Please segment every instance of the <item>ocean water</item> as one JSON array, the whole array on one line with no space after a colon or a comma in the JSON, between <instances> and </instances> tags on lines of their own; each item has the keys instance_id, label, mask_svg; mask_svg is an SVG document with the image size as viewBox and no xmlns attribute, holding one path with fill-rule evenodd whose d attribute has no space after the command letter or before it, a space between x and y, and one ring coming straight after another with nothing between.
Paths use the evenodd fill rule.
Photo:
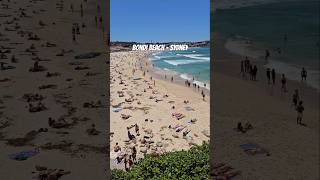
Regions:
<instances>
[{"instance_id":1,"label":"ocean water","mask_svg":"<svg viewBox=\"0 0 320 180\"><path fill-rule=\"evenodd\" d=\"M204 86L204 83L206 83L206 86L209 90L210 84L210 48L190 48L186 51L164 51L157 53L153 54L151 60L155 67L159 68L165 71L172 72L178 74L181 78L190 80L202 87Z\"/></svg>"},{"instance_id":2,"label":"ocean water","mask_svg":"<svg viewBox=\"0 0 320 180\"><path fill-rule=\"evenodd\" d=\"M269 63L265 66L275 68L278 72L285 73L289 79L296 80L300 80L300 71L302 67L306 68L309 74L307 83L311 86L319 89L319 50L320 46L319 37L319 10L320 2L311 0L298 0L300 1L280 2L275 2L269 3L265 0L264 4L254 5L236 8L215 9L214 16L213 27L215 31L224 36L227 40L225 47L234 53L246 56L263 59L265 53L265 49L269 50L271 54ZM277 49L281 49L281 53L278 53ZM286 35L287 41L284 40Z\"/></svg>"}]
</instances>

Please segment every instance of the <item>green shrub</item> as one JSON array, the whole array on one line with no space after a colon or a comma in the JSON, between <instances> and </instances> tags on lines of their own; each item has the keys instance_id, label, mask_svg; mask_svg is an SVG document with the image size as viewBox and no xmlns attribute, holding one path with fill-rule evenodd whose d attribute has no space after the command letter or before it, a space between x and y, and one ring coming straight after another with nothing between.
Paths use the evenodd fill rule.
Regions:
<instances>
[{"instance_id":1,"label":"green shrub","mask_svg":"<svg viewBox=\"0 0 320 180\"><path fill-rule=\"evenodd\" d=\"M117 180L123 180L121 179L130 180L144 180L148 179L153 180L159 179L163 180L170 179L196 180L209 179L209 144L205 143L200 146L193 146L190 150L186 151L182 151L170 152L163 155L159 156L146 155L146 157L135 164L129 172L126 172L122 170L112 170L111 173L112 179Z\"/></svg>"}]
</instances>

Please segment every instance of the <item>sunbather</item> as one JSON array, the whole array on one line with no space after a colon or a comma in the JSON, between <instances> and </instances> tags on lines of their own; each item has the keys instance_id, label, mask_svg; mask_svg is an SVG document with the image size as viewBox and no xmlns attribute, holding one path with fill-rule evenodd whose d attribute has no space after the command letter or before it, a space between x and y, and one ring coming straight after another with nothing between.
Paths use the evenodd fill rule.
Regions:
<instances>
[{"instance_id":1,"label":"sunbather","mask_svg":"<svg viewBox=\"0 0 320 180\"><path fill-rule=\"evenodd\" d=\"M119 143L117 141L116 144L114 147L114 152L116 152L121 151L121 147L117 144Z\"/></svg>"}]
</instances>

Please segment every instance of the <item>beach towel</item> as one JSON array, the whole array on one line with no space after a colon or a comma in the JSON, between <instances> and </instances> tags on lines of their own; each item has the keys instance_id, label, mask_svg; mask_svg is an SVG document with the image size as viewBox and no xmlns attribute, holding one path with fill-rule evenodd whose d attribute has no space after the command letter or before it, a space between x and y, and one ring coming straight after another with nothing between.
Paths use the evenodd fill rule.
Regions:
<instances>
[{"instance_id":1,"label":"beach towel","mask_svg":"<svg viewBox=\"0 0 320 180\"><path fill-rule=\"evenodd\" d=\"M94 58L101 55L101 53L95 52L89 52L91 53L86 53L78 55L73 58L77 59L87 59Z\"/></svg>"},{"instance_id":2,"label":"beach towel","mask_svg":"<svg viewBox=\"0 0 320 180\"><path fill-rule=\"evenodd\" d=\"M24 151L17 153L9 155L9 158L13 160L21 161L26 160L29 158L34 156L40 153L39 149L33 149L35 150Z\"/></svg>"},{"instance_id":3,"label":"beach towel","mask_svg":"<svg viewBox=\"0 0 320 180\"><path fill-rule=\"evenodd\" d=\"M184 108L188 111L195 111L192 107L188 106Z\"/></svg>"},{"instance_id":4,"label":"beach towel","mask_svg":"<svg viewBox=\"0 0 320 180\"><path fill-rule=\"evenodd\" d=\"M123 109L120 107L116 108L112 108L114 109L111 111L115 112L119 112Z\"/></svg>"},{"instance_id":5,"label":"beach towel","mask_svg":"<svg viewBox=\"0 0 320 180\"><path fill-rule=\"evenodd\" d=\"M246 143L248 144L243 144L239 146L243 149L243 151L249 155L264 154L268 154L270 153L259 145L254 143Z\"/></svg>"}]
</instances>

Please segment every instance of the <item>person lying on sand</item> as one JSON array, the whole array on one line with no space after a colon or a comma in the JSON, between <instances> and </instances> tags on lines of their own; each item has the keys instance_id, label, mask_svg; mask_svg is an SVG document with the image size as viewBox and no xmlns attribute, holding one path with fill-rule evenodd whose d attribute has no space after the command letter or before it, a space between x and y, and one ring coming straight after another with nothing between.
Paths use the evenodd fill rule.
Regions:
<instances>
[{"instance_id":1,"label":"person lying on sand","mask_svg":"<svg viewBox=\"0 0 320 180\"><path fill-rule=\"evenodd\" d=\"M238 122L237 126L237 130L243 133L244 133L253 128L253 127L248 121L243 127L241 122Z\"/></svg>"},{"instance_id":2,"label":"person lying on sand","mask_svg":"<svg viewBox=\"0 0 320 180\"><path fill-rule=\"evenodd\" d=\"M45 42L47 43L43 46L50 47L56 47L56 44L48 42Z\"/></svg>"},{"instance_id":3,"label":"person lying on sand","mask_svg":"<svg viewBox=\"0 0 320 180\"><path fill-rule=\"evenodd\" d=\"M53 119L50 117L49 116L48 122L49 126L53 128L57 128L57 129L66 127L70 126L70 124L66 122L64 118L59 118L57 121Z\"/></svg>"},{"instance_id":4,"label":"person lying on sand","mask_svg":"<svg viewBox=\"0 0 320 180\"><path fill-rule=\"evenodd\" d=\"M26 99L27 102L41 101L42 100L45 98L44 96L40 95L37 93L35 94L24 94L22 98L25 99Z\"/></svg>"},{"instance_id":5,"label":"person lying on sand","mask_svg":"<svg viewBox=\"0 0 320 180\"><path fill-rule=\"evenodd\" d=\"M186 137L191 131L192 130L186 129L183 133L183 137Z\"/></svg>"},{"instance_id":6,"label":"person lying on sand","mask_svg":"<svg viewBox=\"0 0 320 180\"><path fill-rule=\"evenodd\" d=\"M98 108L103 107L103 106L100 100L98 100L95 104L92 100L89 104L89 102L85 102L83 105L84 108Z\"/></svg>"},{"instance_id":7,"label":"person lying on sand","mask_svg":"<svg viewBox=\"0 0 320 180\"><path fill-rule=\"evenodd\" d=\"M90 135L99 135L100 133L101 132L95 129L95 124L93 124L92 123L91 128L87 129L87 133Z\"/></svg>"},{"instance_id":8,"label":"person lying on sand","mask_svg":"<svg viewBox=\"0 0 320 180\"><path fill-rule=\"evenodd\" d=\"M35 62L33 67L28 70L31 72L39 72L47 70L45 67L39 65L39 61L37 61Z\"/></svg>"},{"instance_id":9,"label":"person lying on sand","mask_svg":"<svg viewBox=\"0 0 320 180\"><path fill-rule=\"evenodd\" d=\"M58 76L62 75L60 73L56 72L53 73L47 72L46 77L51 77Z\"/></svg>"},{"instance_id":10,"label":"person lying on sand","mask_svg":"<svg viewBox=\"0 0 320 180\"><path fill-rule=\"evenodd\" d=\"M43 103L42 104L40 100L37 105L38 106L33 106L30 102L29 105L29 112L39 112L47 109Z\"/></svg>"},{"instance_id":11,"label":"person lying on sand","mask_svg":"<svg viewBox=\"0 0 320 180\"><path fill-rule=\"evenodd\" d=\"M133 134L132 135L128 129L128 136L129 140L131 140L135 139L135 136Z\"/></svg>"},{"instance_id":12,"label":"person lying on sand","mask_svg":"<svg viewBox=\"0 0 320 180\"><path fill-rule=\"evenodd\" d=\"M0 59L7 59L8 58L6 54L3 52L1 52Z\"/></svg>"},{"instance_id":13,"label":"person lying on sand","mask_svg":"<svg viewBox=\"0 0 320 180\"><path fill-rule=\"evenodd\" d=\"M71 173L70 171L65 171L62 169L56 170L58 169L51 169L43 168L39 169L38 167L39 173L37 177L34 177L38 179L36 180L57 180L61 178L62 176L67 175Z\"/></svg>"},{"instance_id":14,"label":"person lying on sand","mask_svg":"<svg viewBox=\"0 0 320 180\"><path fill-rule=\"evenodd\" d=\"M174 117L178 120L179 120L185 117L186 116L181 113L172 113L173 118Z\"/></svg>"},{"instance_id":15,"label":"person lying on sand","mask_svg":"<svg viewBox=\"0 0 320 180\"><path fill-rule=\"evenodd\" d=\"M127 119L133 116L129 115L121 114L121 118L126 120Z\"/></svg>"},{"instance_id":16,"label":"person lying on sand","mask_svg":"<svg viewBox=\"0 0 320 180\"><path fill-rule=\"evenodd\" d=\"M116 152L121 151L121 147L117 144L119 143L117 141L116 144L114 147L114 152Z\"/></svg>"}]
</instances>

